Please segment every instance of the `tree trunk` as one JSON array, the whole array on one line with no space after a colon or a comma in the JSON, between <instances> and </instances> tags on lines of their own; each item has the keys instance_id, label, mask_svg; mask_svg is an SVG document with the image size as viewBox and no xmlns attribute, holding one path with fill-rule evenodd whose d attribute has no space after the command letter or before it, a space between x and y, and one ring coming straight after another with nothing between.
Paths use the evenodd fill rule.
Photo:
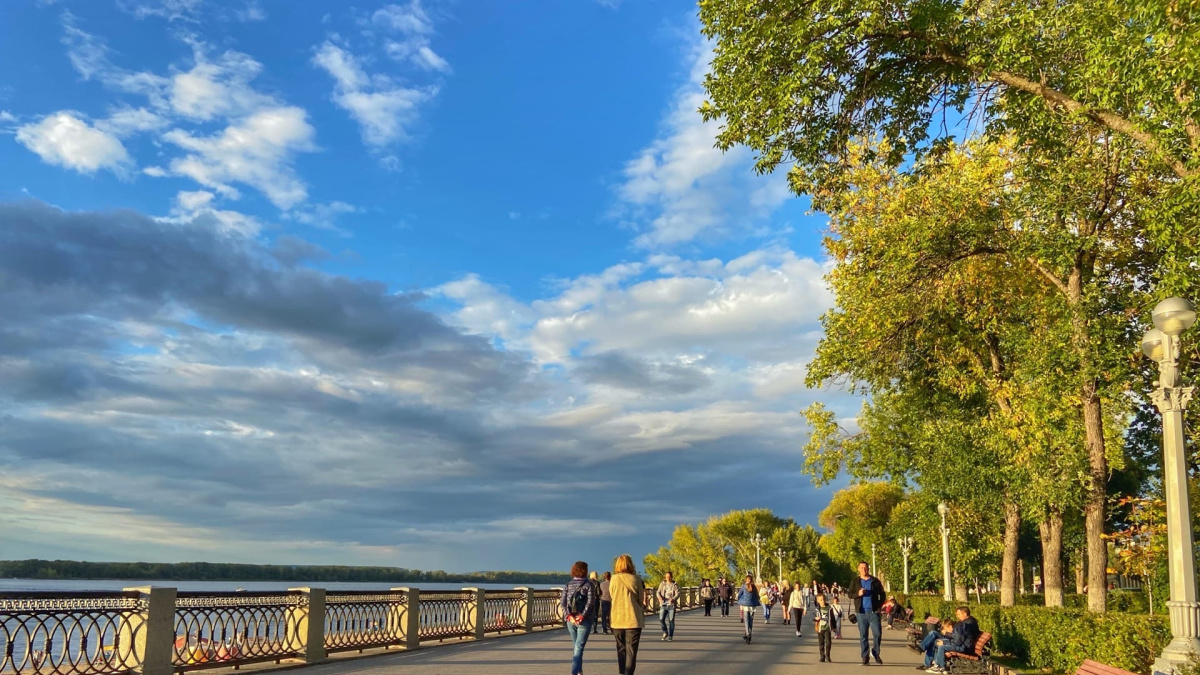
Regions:
<instances>
[{"instance_id":1,"label":"tree trunk","mask_svg":"<svg viewBox=\"0 0 1200 675\"><path fill-rule=\"evenodd\" d=\"M1089 462L1088 492L1085 508L1085 518L1087 546L1088 611L1096 613L1106 612L1107 586L1107 545L1104 536L1107 478L1107 464L1103 434L1101 402L1094 388L1094 383L1089 383L1083 389L1083 406L1086 438Z\"/></svg>"},{"instance_id":2,"label":"tree trunk","mask_svg":"<svg viewBox=\"0 0 1200 675\"><path fill-rule=\"evenodd\" d=\"M1084 564L1084 552L1081 548L1077 553L1074 565L1076 594L1082 595L1084 592L1085 581Z\"/></svg>"},{"instance_id":3,"label":"tree trunk","mask_svg":"<svg viewBox=\"0 0 1200 675\"><path fill-rule=\"evenodd\" d=\"M1053 506L1048 509L1046 514L1039 526L1043 553L1043 567L1042 574L1045 597L1045 606L1050 607L1063 607L1062 542L1063 526L1063 519L1061 511L1058 507Z\"/></svg>"},{"instance_id":4,"label":"tree trunk","mask_svg":"<svg viewBox=\"0 0 1200 675\"><path fill-rule=\"evenodd\" d=\"M954 582L954 593L955 601L965 604L969 601L968 590L966 585L963 581L956 579Z\"/></svg>"},{"instance_id":5,"label":"tree trunk","mask_svg":"<svg viewBox=\"0 0 1200 675\"><path fill-rule=\"evenodd\" d=\"M1021 521L1020 506L1014 502L1007 502L1005 506L1005 524L1000 589L1000 606L1010 607L1015 605L1017 574L1017 563L1019 531Z\"/></svg>"}]
</instances>

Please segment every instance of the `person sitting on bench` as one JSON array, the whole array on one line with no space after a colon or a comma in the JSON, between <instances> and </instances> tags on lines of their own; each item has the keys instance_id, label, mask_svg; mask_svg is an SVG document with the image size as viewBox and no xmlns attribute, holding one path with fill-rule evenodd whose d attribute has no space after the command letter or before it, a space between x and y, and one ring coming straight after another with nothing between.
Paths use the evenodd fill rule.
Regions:
<instances>
[{"instance_id":1,"label":"person sitting on bench","mask_svg":"<svg viewBox=\"0 0 1200 675\"><path fill-rule=\"evenodd\" d=\"M928 636L922 644L925 650L926 673L942 673L946 671L946 652L973 653L981 632L976 619L970 615L969 607L963 606L956 609L957 622L943 621L942 637L931 642ZM932 659L933 665L929 666ZM948 633L946 627L950 628Z\"/></svg>"}]
</instances>

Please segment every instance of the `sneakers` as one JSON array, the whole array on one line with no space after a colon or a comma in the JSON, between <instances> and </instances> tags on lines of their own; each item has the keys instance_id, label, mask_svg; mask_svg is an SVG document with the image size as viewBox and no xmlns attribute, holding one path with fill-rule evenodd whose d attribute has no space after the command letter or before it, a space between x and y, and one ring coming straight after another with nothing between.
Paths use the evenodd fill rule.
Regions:
<instances>
[{"instance_id":1,"label":"sneakers","mask_svg":"<svg viewBox=\"0 0 1200 675\"><path fill-rule=\"evenodd\" d=\"M915 666L915 669L920 670L926 670L931 666L927 666L923 664Z\"/></svg>"},{"instance_id":2,"label":"sneakers","mask_svg":"<svg viewBox=\"0 0 1200 675\"><path fill-rule=\"evenodd\" d=\"M668 637L666 633L662 634L660 641L664 641L664 642L668 640Z\"/></svg>"},{"instance_id":3,"label":"sneakers","mask_svg":"<svg viewBox=\"0 0 1200 675\"><path fill-rule=\"evenodd\" d=\"M862 659L860 665L863 666L868 666L871 664L870 663L869 659Z\"/></svg>"},{"instance_id":4,"label":"sneakers","mask_svg":"<svg viewBox=\"0 0 1200 675\"><path fill-rule=\"evenodd\" d=\"M925 670L926 673L937 674L946 672L945 670L936 665L935 665Z\"/></svg>"},{"instance_id":5,"label":"sneakers","mask_svg":"<svg viewBox=\"0 0 1200 675\"><path fill-rule=\"evenodd\" d=\"M874 654L874 659L875 663L879 665L883 665L883 663L879 654Z\"/></svg>"},{"instance_id":6,"label":"sneakers","mask_svg":"<svg viewBox=\"0 0 1200 675\"><path fill-rule=\"evenodd\" d=\"M669 636L665 639L669 642L673 641L673 636Z\"/></svg>"}]
</instances>

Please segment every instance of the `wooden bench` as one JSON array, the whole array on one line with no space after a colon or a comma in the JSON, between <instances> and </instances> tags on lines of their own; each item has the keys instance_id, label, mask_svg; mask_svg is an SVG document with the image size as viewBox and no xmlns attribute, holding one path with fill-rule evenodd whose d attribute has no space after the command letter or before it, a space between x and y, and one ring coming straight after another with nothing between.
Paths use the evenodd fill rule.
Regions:
<instances>
[{"instance_id":1,"label":"wooden bench","mask_svg":"<svg viewBox=\"0 0 1200 675\"><path fill-rule=\"evenodd\" d=\"M993 634L985 632L980 634L976 642L974 652L968 653L950 651L946 652L946 665L948 673L987 673L990 669L990 642Z\"/></svg>"},{"instance_id":2,"label":"wooden bench","mask_svg":"<svg viewBox=\"0 0 1200 675\"><path fill-rule=\"evenodd\" d=\"M1118 668L1090 660L1084 660L1077 670L1075 671L1075 675L1135 675L1134 673Z\"/></svg>"},{"instance_id":3,"label":"wooden bench","mask_svg":"<svg viewBox=\"0 0 1200 675\"><path fill-rule=\"evenodd\" d=\"M930 630L936 629L940 623L940 618L931 616L926 618L922 624L914 625L910 624L906 631L909 648L920 653L921 651L920 645L923 640Z\"/></svg>"}]
</instances>

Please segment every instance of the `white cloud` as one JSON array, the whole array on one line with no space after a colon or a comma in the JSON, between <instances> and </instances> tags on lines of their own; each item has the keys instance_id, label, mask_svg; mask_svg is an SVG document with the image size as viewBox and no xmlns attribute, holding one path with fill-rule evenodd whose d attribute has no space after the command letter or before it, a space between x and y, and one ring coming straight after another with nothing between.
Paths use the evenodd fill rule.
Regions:
<instances>
[{"instance_id":1,"label":"white cloud","mask_svg":"<svg viewBox=\"0 0 1200 675\"><path fill-rule=\"evenodd\" d=\"M413 35L430 35L433 31L433 25L427 13L417 0L413 0L408 5L390 4L380 8L372 16L373 23L390 30Z\"/></svg>"},{"instance_id":2,"label":"white cloud","mask_svg":"<svg viewBox=\"0 0 1200 675\"><path fill-rule=\"evenodd\" d=\"M640 247L656 249L739 230L744 231L776 209L789 196L784 176L755 177L751 169L752 157L743 147L725 153L714 146L719 123L703 121L697 111L704 99L703 81L711 56L711 45L706 41L693 47L689 80L678 91L663 124L660 136L625 165L618 192L617 217L641 232L634 242Z\"/></svg>"},{"instance_id":3,"label":"white cloud","mask_svg":"<svg viewBox=\"0 0 1200 675\"><path fill-rule=\"evenodd\" d=\"M249 22L262 21L268 18L267 13L258 0L249 0L243 8L234 11L234 15L240 22Z\"/></svg>"},{"instance_id":4,"label":"white cloud","mask_svg":"<svg viewBox=\"0 0 1200 675\"><path fill-rule=\"evenodd\" d=\"M198 222L207 224L217 230L243 236L256 236L262 229L262 225L256 218L234 211L215 208L216 195L210 191L199 190L197 191L181 191L176 195L175 204L170 217L161 219L167 222L178 223Z\"/></svg>"},{"instance_id":5,"label":"white cloud","mask_svg":"<svg viewBox=\"0 0 1200 675\"><path fill-rule=\"evenodd\" d=\"M78 73L86 80L95 80L116 91L145 96L157 110L165 105L164 93L168 85L168 79L148 72L133 71L116 66L109 57L111 51L103 40L75 26L75 17L68 12L63 13L64 34L62 41L67 48L68 58Z\"/></svg>"},{"instance_id":6,"label":"white cloud","mask_svg":"<svg viewBox=\"0 0 1200 675\"><path fill-rule=\"evenodd\" d=\"M0 110L0 123L8 123L17 122L17 117L7 110Z\"/></svg>"},{"instance_id":7,"label":"white cloud","mask_svg":"<svg viewBox=\"0 0 1200 675\"><path fill-rule=\"evenodd\" d=\"M372 22L393 34L385 43L385 51L393 60L409 62L424 70L449 73L451 69L449 62L431 49L430 37L434 31L433 24L427 13L417 0L414 0L406 6L396 5L388 5L376 11L372 16Z\"/></svg>"},{"instance_id":8,"label":"white cloud","mask_svg":"<svg viewBox=\"0 0 1200 675\"><path fill-rule=\"evenodd\" d=\"M334 102L349 113L359 123L364 143L377 149L408 138L408 128L418 117L420 105L433 98L437 92L436 88L413 88L400 86L384 75L368 76L355 56L349 52L327 41L317 51L313 60L314 64L326 71L335 81Z\"/></svg>"},{"instance_id":9,"label":"white cloud","mask_svg":"<svg viewBox=\"0 0 1200 675\"><path fill-rule=\"evenodd\" d=\"M152 17L170 20L194 20L198 18L199 12L204 0L118 0L118 6L123 10L134 15L138 20Z\"/></svg>"},{"instance_id":10,"label":"white cloud","mask_svg":"<svg viewBox=\"0 0 1200 675\"><path fill-rule=\"evenodd\" d=\"M228 198L237 198L240 194L232 184L237 183L248 185L262 192L279 208L288 210L307 199L307 187L291 167L291 160L296 153L316 150L313 141L314 132L303 109L288 106L261 110L209 137L198 137L177 128L163 135L165 140L186 150L189 154L171 161L170 173L188 177Z\"/></svg>"},{"instance_id":11,"label":"white cloud","mask_svg":"<svg viewBox=\"0 0 1200 675\"><path fill-rule=\"evenodd\" d=\"M340 217L346 215L359 213L363 210L349 203L339 201L334 201L329 203L319 204L313 204L303 208L294 210L287 215L292 220L313 227L330 230L344 234L349 234L337 224Z\"/></svg>"},{"instance_id":12,"label":"white cloud","mask_svg":"<svg viewBox=\"0 0 1200 675\"><path fill-rule=\"evenodd\" d=\"M101 169L107 169L119 175L125 175L133 163L125 147L117 137L94 127L70 112L61 111L44 117L38 122L18 127L15 139L47 163L64 167L83 173L91 174Z\"/></svg>"},{"instance_id":13,"label":"white cloud","mask_svg":"<svg viewBox=\"0 0 1200 675\"><path fill-rule=\"evenodd\" d=\"M280 105L274 98L257 92L250 84L262 71L262 65L246 54L230 50L223 53L217 59L210 61L204 52L205 46L200 43L194 43L195 65L189 71L177 73L171 78L170 93L170 103L174 112L185 117L202 121L209 121L217 117L227 117L244 115L263 108Z\"/></svg>"},{"instance_id":14,"label":"white cloud","mask_svg":"<svg viewBox=\"0 0 1200 675\"><path fill-rule=\"evenodd\" d=\"M146 133L159 131L169 125L169 120L145 108L124 107L120 109L113 111L107 119L96 121L96 127L107 132L119 137L123 137L139 133Z\"/></svg>"},{"instance_id":15,"label":"white cloud","mask_svg":"<svg viewBox=\"0 0 1200 675\"><path fill-rule=\"evenodd\" d=\"M179 207L184 210L190 212L209 207L214 200L215 196L212 192L200 190L202 191L182 191L177 194L176 200Z\"/></svg>"}]
</instances>

